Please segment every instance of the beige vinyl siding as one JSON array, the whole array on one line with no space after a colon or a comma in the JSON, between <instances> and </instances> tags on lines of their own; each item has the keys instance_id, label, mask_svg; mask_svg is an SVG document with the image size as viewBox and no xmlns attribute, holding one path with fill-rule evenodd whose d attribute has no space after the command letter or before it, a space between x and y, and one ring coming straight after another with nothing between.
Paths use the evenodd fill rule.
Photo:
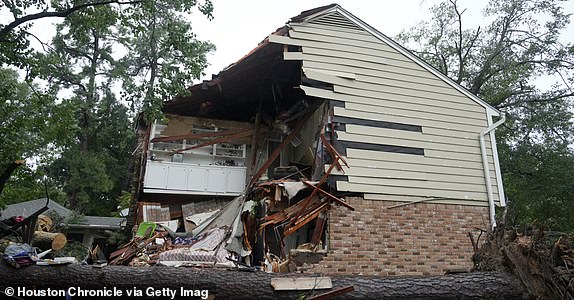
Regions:
<instances>
[{"instance_id":1,"label":"beige vinyl siding","mask_svg":"<svg viewBox=\"0 0 574 300\"><path fill-rule=\"evenodd\" d=\"M347 176L348 181L337 181L337 189L341 191L361 192L372 199L398 201L415 201L429 197L448 198L435 201L439 203L455 203L469 205L487 205L487 194L479 142L479 132L488 126L486 109L388 44L364 30L358 30L347 24L341 28L336 22L325 21L291 24L290 37L270 36L271 42L300 46L302 51L285 53L285 60L301 60L305 76L310 79L333 84L332 90L301 86L306 95L345 102L343 107L334 107L334 116L415 125L422 127L422 132L415 132L362 125L346 124L345 131L337 131L337 140L342 141L420 148L424 149L424 156L348 148L345 155L351 168L334 173ZM488 135L486 144L494 197L498 202L498 189L490 140Z\"/></svg>"},{"instance_id":2,"label":"beige vinyl siding","mask_svg":"<svg viewBox=\"0 0 574 300\"><path fill-rule=\"evenodd\" d=\"M352 191L364 193L372 193L396 195L401 195L423 197L431 197L436 198L438 197L452 199L460 199L470 201L475 201L479 206L481 202L483 206L487 206L487 197L485 192L458 191L454 190L444 190L429 188L422 188L409 186L405 187L395 186L390 185L386 186L379 184L354 183L342 181L337 181L337 189L340 191ZM441 201L436 201L436 203L444 203Z\"/></svg>"}]
</instances>

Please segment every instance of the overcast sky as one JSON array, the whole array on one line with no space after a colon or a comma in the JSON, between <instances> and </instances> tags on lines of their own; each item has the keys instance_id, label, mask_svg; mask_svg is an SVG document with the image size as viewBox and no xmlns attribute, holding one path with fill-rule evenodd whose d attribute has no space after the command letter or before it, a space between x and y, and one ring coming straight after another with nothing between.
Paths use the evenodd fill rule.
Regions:
<instances>
[{"instance_id":1,"label":"overcast sky","mask_svg":"<svg viewBox=\"0 0 574 300\"><path fill-rule=\"evenodd\" d=\"M282 1L260 0L213 0L214 6L214 20L210 21L198 13L191 17L193 29L200 40L210 40L218 49L207 57L210 65L205 71L206 77L201 79L210 79L212 74L216 74L225 67L234 62L246 54L268 35L283 25L291 18L306 10L333 3L333 0L290 0ZM421 21L430 18L429 8L442 1L436 0L404 0L398 1L386 0L340 0L336 2L348 11L383 33L391 37L415 25ZM467 21L466 26L476 26L483 22L481 11L488 2L484 0L458 0L459 7L468 9L463 16ZM563 37L571 42L574 35L574 25L570 24ZM567 12L574 13L574 0L564 4Z\"/></svg>"}]
</instances>

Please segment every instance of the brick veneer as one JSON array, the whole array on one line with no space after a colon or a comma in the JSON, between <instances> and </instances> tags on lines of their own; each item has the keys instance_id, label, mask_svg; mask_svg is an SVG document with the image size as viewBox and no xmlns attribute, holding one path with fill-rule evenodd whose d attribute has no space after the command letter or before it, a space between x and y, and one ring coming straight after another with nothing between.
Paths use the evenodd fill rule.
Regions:
<instances>
[{"instance_id":1,"label":"brick veneer","mask_svg":"<svg viewBox=\"0 0 574 300\"><path fill-rule=\"evenodd\" d=\"M329 250L327 256L316 265L303 266L302 270L307 273L377 275L381 276L404 275L439 275L450 269L472 268L471 258L473 251L467 232L479 233L474 227L488 228L488 207L483 207L426 203L420 203L388 209L386 207L400 204L400 202L369 200L357 197L349 197L345 199L356 209L351 211L343 207L331 209L329 217Z\"/></svg>"}]
</instances>

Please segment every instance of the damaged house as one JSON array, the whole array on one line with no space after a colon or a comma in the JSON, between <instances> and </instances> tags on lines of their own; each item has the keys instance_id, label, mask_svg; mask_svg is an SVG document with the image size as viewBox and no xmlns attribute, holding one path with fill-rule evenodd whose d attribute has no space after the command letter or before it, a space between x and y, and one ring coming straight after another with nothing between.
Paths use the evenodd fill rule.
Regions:
<instances>
[{"instance_id":1,"label":"damaged house","mask_svg":"<svg viewBox=\"0 0 574 300\"><path fill-rule=\"evenodd\" d=\"M505 205L494 131L505 119L498 111L378 31L337 5L333 4L303 12L270 35L249 53L208 81L192 86L188 96L179 96L164 105L165 119L140 125L141 157L137 179L137 222L159 222L189 238L219 228L218 240L237 259L249 265L268 265L271 270L374 275L432 275L471 267L472 246L468 234L494 226L494 207Z\"/></svg>"}]
</instances>

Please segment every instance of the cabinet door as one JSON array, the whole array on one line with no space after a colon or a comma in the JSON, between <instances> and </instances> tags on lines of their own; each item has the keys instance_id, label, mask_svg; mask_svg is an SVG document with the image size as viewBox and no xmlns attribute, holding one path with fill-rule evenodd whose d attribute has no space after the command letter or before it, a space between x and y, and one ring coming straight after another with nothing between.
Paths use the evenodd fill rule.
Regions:
<instances>
[{"instance_id":1,"label":"cabinet door","mask_svg":"<svg viewBox=\"0 0 574 300\"><path fill-rule=\"evenodd\" d=\"M206 191L207 171L205 168L197 167L189 167L188 171L187 184L187 188L188 190L197 191Z\"/></svg>"},{"instance_id":2,"label":"cabinet door","mask_svg":"<svg viewBox=\"0 0 574 300\"><path fill-rule=\"evenodd\" d=\"M167 180L168 166L148 161L146 171L144 183L144 187L149 188L159 188L163 189L167 188Z\"/></svg>"},{"instance_id":3,"label":"cabinet door","mask_svg":"<svg viewBox=\"0 0 574 300\"><path fill-rule=\"evenodd\" d=\"M246 170L243 168L229 168L228 171L227 192L232 193L242 193L245 187L246 174Z\"/></svg>"},{"instance_id":4,"label":"cabinet door","mask_svg":"<svg viewBox=\"0 0 574 300\"><path fill-rule=\"evenodd\" d=\"M207 191L214 192L218 192L222 193L225 192L226 184L226 177L227 173L224 169L220 168L214 168L212 169L208 169L207 172L208 172L207 177Z\"/></svg>"},{"instance_id":5,"label":"cabinet door","mask_svg":"<svg viewBox=\"0 0 574 300\"><path fill-rule=\"evenodd\" d=\"M187 186L188 168L183 166L176 166L170 165L168 168L167 185L167 189L180 190L186 190Z\"/></svg>"}]
</instances>

